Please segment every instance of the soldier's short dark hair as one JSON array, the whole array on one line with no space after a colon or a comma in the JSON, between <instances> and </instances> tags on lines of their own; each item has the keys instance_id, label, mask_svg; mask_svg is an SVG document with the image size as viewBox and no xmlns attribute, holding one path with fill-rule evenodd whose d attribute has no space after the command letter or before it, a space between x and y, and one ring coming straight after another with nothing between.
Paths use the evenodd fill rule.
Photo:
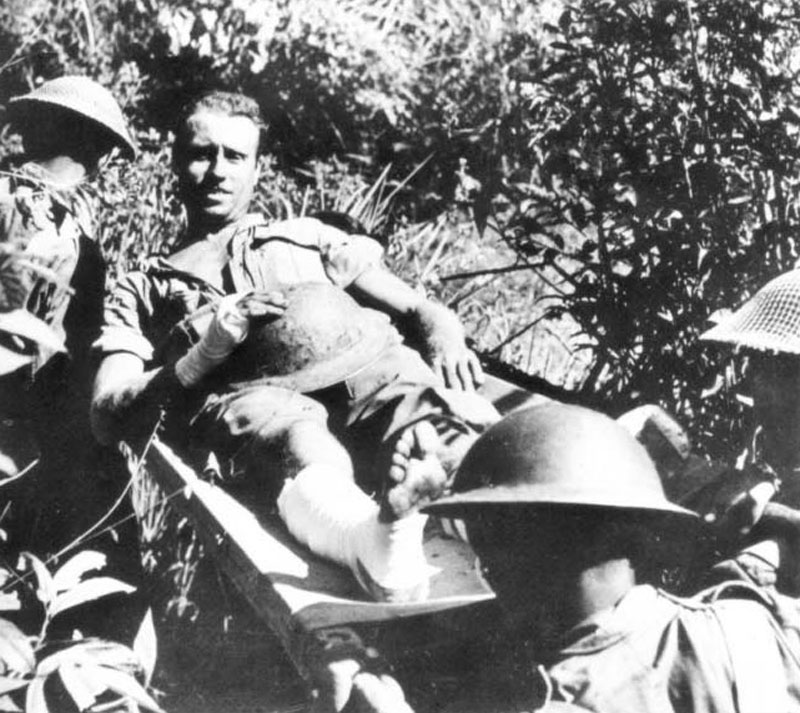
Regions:
<instances>
[{"instance_id":1,"label":"soldier's short dark hair","mask_svg":"<svg viewBox=\"0 0 800 713\"><path fill-rule=\"evenodd\" d=\"M179 113L176 125L176 147L180 148L186 139L186 131L189 119L194 115L202 111L209 111L233 117L240 116L250 119L259 128L259 137L258 154L262 152L266 127L261 109L257 101L253 98L240 93L217 90L210 90L197 95L184 104Z\"/></svg>"}]
</instances>

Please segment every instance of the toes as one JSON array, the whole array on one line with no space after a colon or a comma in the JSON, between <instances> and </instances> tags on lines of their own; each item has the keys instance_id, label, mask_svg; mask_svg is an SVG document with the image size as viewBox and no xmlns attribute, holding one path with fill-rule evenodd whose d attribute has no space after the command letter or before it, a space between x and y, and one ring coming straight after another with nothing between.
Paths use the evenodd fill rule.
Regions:
<instances>
[{"instance_id":1,"label":"toes","mask_svg":"<svg viewBox=\"0 0 800 713\"><path fill-rule=\"evenodd\" d=\"M392 455L388 473L390 481L396 483L401 483L405 479L411 453L411 448L408 443L404 443L402 448L396 448Z\"/></svg>"},{"instance_id":2,"label":"toes","mask_svg":"<svg viewBox=\"0 0 800 713\"><path fill-rule=\"evenodd\" d=\"M421 421L412 428L415 450L414 454L421 459L423 459L430 455L434 455L440 447L440 438L433 424L428 421Z\"/></svg>"},{"instance_id":3,"label":"toes","mask_svg":"<svg viewBox=\"0 0 800 713\"><path fill-rule=\"evenodd\" d=\"M413 449L413 440L404 440L401 438L395 445L392 454L392 460L398 457L408 460L411 456Z\"/></svg>"},{"instance_id":4,"label":"toes","mask_svg":"<svg viewBox=\"0 0 800 713\"><path fill-rule=\"evenodd\" d=\"M401 453L407 456L410 456L415 445L416 441L415 431L416 427L404 429L396 442L394 448L394 453Z\"/></svg>"},{"instance_id":5,"label":"toes","mask_svg":"<svg viewBox=\"0 0 800 713\"><path fill-rule=\"evenodd\" d=\"M440 438L433 424L426 421L422 421L405 430L396 443L389 468L387 482L388 488L384 496L383 512L392 519L398 519L404 517L442 494L446 484L446 475L436 454L441 446Z\"/></svg>"},{"instance_id":6,"label":"toes","mask_svg":"<svg viewBox=\"0 0 800 713\"><path fill-rule=\"evenodd\" d=\"M397 483L403 482L406 476L407 468L407 463L399 464L393 463L390 467L388 472L389 478L392 482Z\"/></svg>"}]
</instances>

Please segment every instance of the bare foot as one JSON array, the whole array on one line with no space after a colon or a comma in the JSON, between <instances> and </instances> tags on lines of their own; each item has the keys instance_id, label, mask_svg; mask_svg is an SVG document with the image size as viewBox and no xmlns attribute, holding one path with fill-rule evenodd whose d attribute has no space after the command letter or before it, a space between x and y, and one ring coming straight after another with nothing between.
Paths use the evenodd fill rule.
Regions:
<instances>
[{"instance_id":1,"label":"bare foot","mask_svg":"<svg viewBox=\"0 0 800 713\"><path fill-rule=\"evenodd\" d=\"M431 501L441 496L447 484L447 476L437 455L441 442L434 426L427 421L420 421L404 431L396 443L388 476L388 483L381 507L380 519L386 523L405 517Z\"/></svg>"}]
</instances>

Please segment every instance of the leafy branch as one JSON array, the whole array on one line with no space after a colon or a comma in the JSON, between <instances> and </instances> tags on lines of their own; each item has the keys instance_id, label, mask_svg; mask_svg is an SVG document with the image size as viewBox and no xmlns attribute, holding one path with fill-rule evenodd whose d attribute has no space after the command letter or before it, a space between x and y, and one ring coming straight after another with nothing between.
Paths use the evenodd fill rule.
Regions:
<instances>
[{"instance_id":1,"label":"leafy branch","mask_svg":"<svg viewBox=\"0 0 800 713\"><path fill-rule=\"evenodd\" d=\"M57 675L78 710L84 711L115 710L143 709L161 713L161 709L147 690L155 665L156 641L152 615L148 610L131 647L94 638L84 638L76 630L71 641L52 641L49 633L53 622L74 609L110 596L133 593L133 587L113 577L88 575L105 568L106 556L89 550L77 553L53 573L34 554L24 553L20 559L20 571L33 573L33 583L28 587L28 580L7 569L0 570L0 580L15 582L22 591L10 592L4 587L4 595L0 599L0 611L19 610L30 588L41 608L41 619L37 633L29 635L7 618L0 618L0 711L34 713L49 713L45 686L50 678Z\"/></svg>"}]
</instances>

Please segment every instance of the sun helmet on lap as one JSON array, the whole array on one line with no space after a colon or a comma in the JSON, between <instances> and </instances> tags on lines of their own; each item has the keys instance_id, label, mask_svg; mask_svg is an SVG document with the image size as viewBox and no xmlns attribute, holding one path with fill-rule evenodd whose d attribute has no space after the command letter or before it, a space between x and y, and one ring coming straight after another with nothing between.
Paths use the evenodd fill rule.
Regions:
<instances>
[{"instance_id":1,"label":"sun helmet on lap","mask_svg":"<svg viewBox=\"0 0 800 713\"><path fill-rule=\"evenodd\" d=\"M230 360L235 379L260 382L304 392L311 392L326 388L346 379L374 361L385 348L399 341L399 336L385 315L361 306L341 288L325 283L302 283L274 288L282 292L288 301L285 312L277 319L252 324L248 336Z\"/></svg>"}]
</instances>

